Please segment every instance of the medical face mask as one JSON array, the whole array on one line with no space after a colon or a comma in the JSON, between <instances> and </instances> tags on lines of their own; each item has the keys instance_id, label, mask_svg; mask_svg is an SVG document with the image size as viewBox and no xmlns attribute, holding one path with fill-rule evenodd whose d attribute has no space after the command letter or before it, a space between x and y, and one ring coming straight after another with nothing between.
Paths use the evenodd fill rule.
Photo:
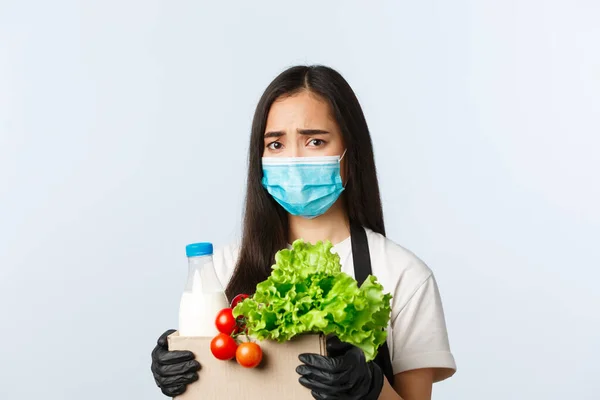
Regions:
<instances>
[{"instance_id":1,"label":"medical face mask","mask_svg":"<svg viewBox=\"0 0 600 400\"><path fill-rule=\"evenodd\" d=\"M263 171L262 185L279 204L290 214L307 218L314 218L323 214L334 204L344 189L340 173L340 163L345 153L341 156L280 158L276 157L263 157L262 161Z\"/></svg>"}]
</instances>

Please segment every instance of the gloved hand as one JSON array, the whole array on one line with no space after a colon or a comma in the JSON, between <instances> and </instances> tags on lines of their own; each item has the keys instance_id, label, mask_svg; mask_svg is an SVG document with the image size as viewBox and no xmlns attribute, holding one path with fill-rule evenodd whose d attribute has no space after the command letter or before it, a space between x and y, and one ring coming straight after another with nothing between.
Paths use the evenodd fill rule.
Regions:
<instances>
[{"instance_id":1,"label":"gloved hand","mask_svg":"<svg viewBox=\"0 0 600 400\"><path fill-rule=\"evenodd\" d=\"M152 360L151 368L156 383L161 389L162 393L168 396L173 397L180 395L185 392L187 385L199 379L197 372L201 365L196 361L193 353L189 351L168 351L167 337L176 330L167 330L159 338L151 356Z\"/></svg>"},{"instance_id":2,"label":"gloved hand","mask_svg":"<svg viewBox=\"0 0 600 400\"><path fill-rule=\"evenodd\" d=\"M380 367L373 362L366 362L364 352L355 346L341 342L336 336L327 341L328 356L306 353L299 356L300 361L304 363L295 369L301 376L298 381L304 386L310 389L314 398L318 400L356 400L360 399L371 400L377 400L384 385L384 374Z\"/></svg>"}]
</instances>

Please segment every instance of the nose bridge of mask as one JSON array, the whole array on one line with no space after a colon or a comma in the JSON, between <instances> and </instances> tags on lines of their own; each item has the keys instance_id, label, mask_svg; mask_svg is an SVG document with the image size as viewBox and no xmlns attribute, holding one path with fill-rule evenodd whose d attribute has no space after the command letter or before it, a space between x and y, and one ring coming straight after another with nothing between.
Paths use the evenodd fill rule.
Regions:
<instances>
[{"instance_id":1,"label":"nose bridge of mask","mask_svg":"<svg viewBox=\"0 0 600 400\"><path fill-rule=\"evenodd\" d=\"M344 157L347 151L347 148L341 155L329 156L320 156L298 157L262 157L262 165L277 165L300 164L326 164L339 163Z\"/></svg>"},{"instance_id":2,"label":"nose bridge of mask","mask_svg":"<svg viewBox=\"0 0 600 400\"><path fill-rule=\"evenodd\" d=\"M339 156L322 156L320 157L263 157L262 162L263 166L268 166L287 165L291 166L300 165L321 165L334 164L339 163L340 159Z\"/></svg>"}]
</instances>

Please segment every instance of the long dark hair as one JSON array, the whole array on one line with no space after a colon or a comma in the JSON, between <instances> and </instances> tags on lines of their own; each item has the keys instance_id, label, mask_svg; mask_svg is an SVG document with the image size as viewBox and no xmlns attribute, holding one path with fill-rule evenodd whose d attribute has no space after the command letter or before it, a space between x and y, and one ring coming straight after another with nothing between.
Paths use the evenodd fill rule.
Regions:
<instances>
[{"instance_id":1,"label":"long dark hair","mask_svg":"<svg viewBox=\"0 0 600 400\"><path fill-rule=\"evenodd\" d=\"M255 111L250 138L246 197L242 241L237 264L225 292L230 300L239 293L254 294L257 283L267 278L270 274L276 252L286 247L288 243L288 214L268 193L262 186L262 157L264 149L264 136L268 113L273 102L280 97L292 95L303 90L311 91L329 102L334 117L341 131L347 151L345 159L347 182L343 196L350 223L359 224L385 236L382 208L371 139L366 121L358 100L347 81L335 70L324 66L296 66L286 70L276 77L263 94Z\"/></svg>"}]
</instances>

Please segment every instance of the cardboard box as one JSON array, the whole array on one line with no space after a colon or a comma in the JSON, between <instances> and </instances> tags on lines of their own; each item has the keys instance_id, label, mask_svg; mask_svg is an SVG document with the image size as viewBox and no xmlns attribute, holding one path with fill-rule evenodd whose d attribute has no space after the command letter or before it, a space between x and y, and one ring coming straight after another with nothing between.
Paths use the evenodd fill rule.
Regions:
<instances>
[{"instance_id":1,"label":"cardboard box","mask_svg":"<svg viewBox=\"0 0 600 400\"><path fill-rule=\"evenodd\" d=\"M176 332L168 337L169 350L189 350L193 352L200 363L199 380L188 386L185 393L175 399L183 400L230 399L259 400L309 400L313 399L310 391L298 382L299 375L294 371L299 364L298 355L302 353L313 353L326 355L325 336L314 334L300 335L285 343L270 341L258 342L263 350L263 358L261 364L255 368L245 368L239 365L235 360L223 361L214 358L210 350L211 337L182 337Z\"/></svg>"}]
</instances>

